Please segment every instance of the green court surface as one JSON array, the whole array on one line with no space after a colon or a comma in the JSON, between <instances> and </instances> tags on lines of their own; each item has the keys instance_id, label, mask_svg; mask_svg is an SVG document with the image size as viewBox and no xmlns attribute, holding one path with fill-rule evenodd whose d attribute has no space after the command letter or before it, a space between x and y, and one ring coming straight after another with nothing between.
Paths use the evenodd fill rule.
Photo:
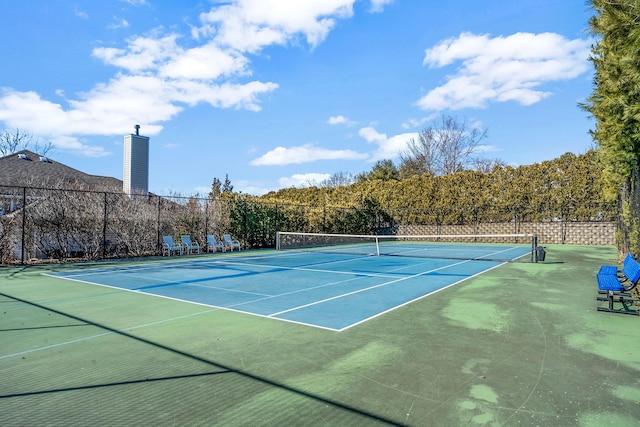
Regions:
<instances>
[{"instance_id":1,"label":"green court surface","mask_svg":"<svg viewBox=\"0 0 640 427\"><path fill-rule=\"evenodd\" d=\"M506 264L339 332L186 302L44 275L86 268L129 265L124 261L0 268L0 426L127 426L281 426L285 425L342 426L399 425L432 426L640 426L640 317L597 312L595 275L600 265L616 263L616 248L549 245L545 262ZM238 257L242 254L191 255L213 259ZM170 261L155 257L150 263Z\"/></svg>"}]
</instances>

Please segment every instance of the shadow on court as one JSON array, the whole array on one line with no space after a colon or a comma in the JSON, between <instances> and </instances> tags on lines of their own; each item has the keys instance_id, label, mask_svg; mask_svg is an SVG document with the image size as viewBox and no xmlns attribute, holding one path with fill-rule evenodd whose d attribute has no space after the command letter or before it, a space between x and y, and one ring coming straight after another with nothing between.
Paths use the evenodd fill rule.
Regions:
<instances>
[{"instance_id":1,"label":"shadow on court","mask_svg":"<svg viewBox=\"0 0 640 427\"><path fill-rule=\"evenodd\" d=\"M176 356L186 358L219 369L214 372L199 373L152 378L136 379L116 382L93 384L87 384L61 388L30 390L11 394L0 394L0 401L60 393L87 391L105 388L138 385L151 385L157 382L198 379L205 377L227 374L236 375L251 382L256 382L263 386L274 387L285 393L290 393L299 398L311 400L316 404L324 407L323 411L332 417L336 416L335 411L347 413L346 419L369 424L375 423L382 425L402 425L394 421L320 396L255 375L216 362L205 358L136 336L125 331L119 330L49 307L0 292L1 297L6 298L8 303L12 301L82 323L71 325L47 326L39 326L1 330L0 332L80 326L93 326L99 329L134 341L140 344L150 346L155 350L169 352ZM11 419L6 417L7 425L11 424ZM338 417L345 420L345 414ZM107 425L111 420L103 420ZM73 423L72 419L66 421Z\"/></svg>"},{"instance_id":2,"label":"shadow on court","mask_svg":"<svg viewBox=\"0 0 640 427\"><path fill-rule=\"evenodd\" d=\"M267 426L295 425L532 426L637 426L640 422L640 325L637 317L597 312L595 275L600 265L617 262L614 247L548 246L545 263L509 263L437 293L381 315L341 333L177 301L43 276L45 270L83 269L83 265L0 269L0 423L4 426L39 425L154 425L236 425Z\"/></svg>"}]
</instances>

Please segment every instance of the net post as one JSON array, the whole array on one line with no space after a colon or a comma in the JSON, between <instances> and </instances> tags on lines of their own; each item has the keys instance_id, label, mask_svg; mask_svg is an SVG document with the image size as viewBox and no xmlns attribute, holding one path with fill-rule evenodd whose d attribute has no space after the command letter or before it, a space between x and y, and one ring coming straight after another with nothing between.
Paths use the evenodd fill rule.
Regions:
<instances>
[{"instance_id":1,"label":"net post","mask_svg":"<svg viewBox=\"0 0 640 427\"><path fill-rule=\"evenodd\" d=\"M533 234L532 241L532 251L533 259L535 263L538 263L538 253L537 249L538 245L538 241L537 234Z\"/></svg>"},{"instance_id":2,"label":"net post","mask_svg":"<svg viewBox=\"0 0 640 427\"><path fill-rule=\"evenodd\" d=\"M276 239L275 248L276 250L280 250L281 246L280 237L280 232L278 231L276 231Z\"/></svg>"},{"instance_id":3,"label":"net post","mask_svg":"<svg viewBox=\"0 0 640 427\"><path fill-rule=\"evenodd\" d=\"M376 255L379 256L380 256L379 240L378 236L375 236L376 250Z\"/></svg>"}]
</instances>

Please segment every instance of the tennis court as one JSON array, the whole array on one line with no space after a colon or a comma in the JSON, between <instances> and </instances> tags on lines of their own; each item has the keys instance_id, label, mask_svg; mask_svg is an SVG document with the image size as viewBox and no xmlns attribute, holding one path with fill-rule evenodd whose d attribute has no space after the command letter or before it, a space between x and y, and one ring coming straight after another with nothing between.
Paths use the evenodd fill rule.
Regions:
<instances>
[{"instance_id":1,"label":"tennis court","mask_svg":"<svg viewBox=\"0 0 640 427\"><path fill-rule=\"evenodd\" d=\"M529 255L532 248L527 244L504 245L409 242L394 242L392 256L379 255L379 249L351 239L347 242L331 245L314 246L310 251L281 251L262 254L251 252L196 259L192 258L168 263L142 264L126 267L87 269L49 274L57 277L142 293L337 331L342 331L510 261Z\"/></svg>"},{"instance_id":2,"label":"tennis court","mask_svg":"<svg viewBox=\"0 0 640 427\"><path fill-rule=\"evenodd\" d=\"M380 263L402 263L404 257L386 256L356 257L342 263L338 254L314 255L270 251L137 260L109 260L92 263L19 266L0 268L0 426L152 425L263 426L301 425L398 426L637 426L640 419L640 330L637 317L597 312L595 275L601 264L615 264L618 255L615 247L547 245L547 260L537 264L524 257L491 269L489 261L470 261L461 265L486 264L488 270L472 277L455 264L464 260L438 260L452 267L428 274L427 259L407 259L404 270ZM148 268L166 282L196 280L217 274L253 280L256 287L280 286L269 282L270 276L286 281L311 269L329 270L355 282L380 273L380 284L411 276L410 269L421 276L403 281L413 285L449 274L457 276L448 283L459 283L337 333L324 327L310 327L297 321L280 321L244 312L156 296L133 288L161 284L149 280ZM136 281L128 286L99 286L81 281L106 282L109 274L120 282ZM352 305L360 310L365 306L364 299ZM178 284L166 286L164 290L188 287ZM316 272L313 281L331 273ZM96 274L81 278L82 271Z\"/></svg>"}]
</instances>

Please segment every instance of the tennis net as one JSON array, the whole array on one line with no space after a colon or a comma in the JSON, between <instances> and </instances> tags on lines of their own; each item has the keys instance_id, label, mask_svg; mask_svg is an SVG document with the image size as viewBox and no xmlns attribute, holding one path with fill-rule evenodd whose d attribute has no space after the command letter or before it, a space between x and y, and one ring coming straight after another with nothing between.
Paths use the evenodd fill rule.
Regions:
<instances>
[{"instance_id":1,"label":"tennis net","mask_svg":"<svg viewBox=\"0 0 640 427\"><path fill-rule=\"evenodd\" d=\"M534 234L435 235L358 235L291 232L278 232L276 238L276 250L295 250L356 255L381 256L396 256L503 261L528 260L537 262L536 252L537 238Z\"/></svg>"}]
</instances>

